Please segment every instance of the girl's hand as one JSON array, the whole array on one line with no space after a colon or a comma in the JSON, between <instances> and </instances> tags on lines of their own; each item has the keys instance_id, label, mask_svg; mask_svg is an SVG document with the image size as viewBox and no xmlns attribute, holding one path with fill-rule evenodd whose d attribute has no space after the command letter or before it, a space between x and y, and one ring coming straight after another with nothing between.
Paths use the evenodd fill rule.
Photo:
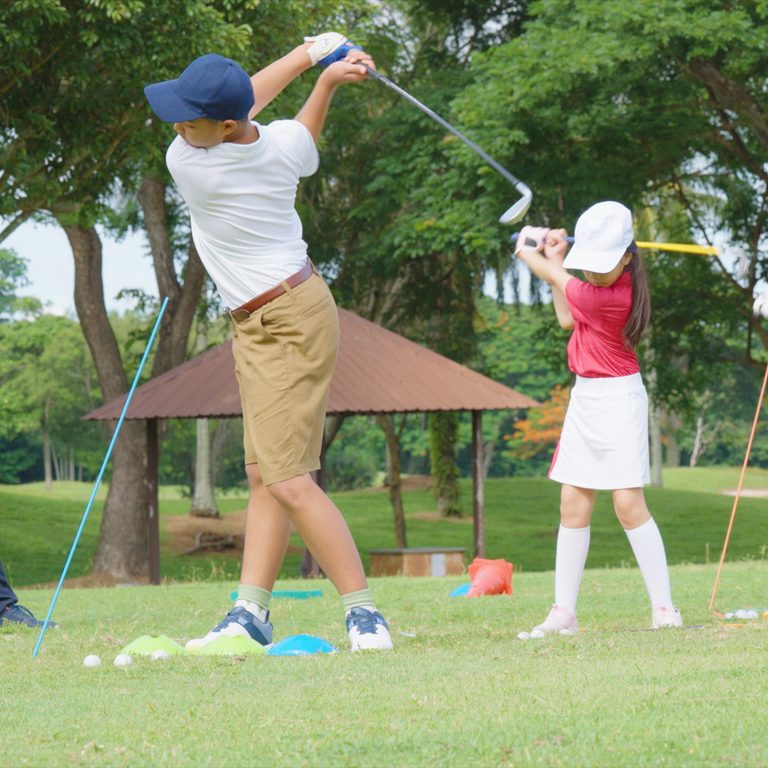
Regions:
<instances>
[{"instance_id":1,"label":"girl's hand","mask_svg":"<svg viewBox=\"0 0 768 768\"><path fill-rule=\"evenodd\" d=\"M556 230L549 230L543 240L543 255L547 258L561 264L565 258L568 249L567 234L566 229L560 229Z\"/></svg>"},{"instance_id":2,"label":"girl's hand","mask_svg":"<svg viewBox=\"0 0 768 768\"><path fill-rule=\"evenodd\" d=\"M516 246L515 253L519 254L523 251L527 251L532 250L536 252L541 252L544 245L544 241L549 231L546 227L540 227L524 226L518 236Z\"/></svg>"}]
</instances>

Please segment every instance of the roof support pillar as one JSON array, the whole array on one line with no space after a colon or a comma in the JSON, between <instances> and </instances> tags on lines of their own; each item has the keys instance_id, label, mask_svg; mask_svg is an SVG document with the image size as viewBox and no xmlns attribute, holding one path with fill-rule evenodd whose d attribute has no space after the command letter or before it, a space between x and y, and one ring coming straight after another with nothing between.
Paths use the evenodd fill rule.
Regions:
<instances>
[{"instance_id":1,"label":"roof support pillar","mask_svg":"<svg viewBox=\"0 0 768 768\"><path fill-rule=\"evenodd\" d=\"M482 431L482 410L472 410L472 466L473 488L473 520L474 542L474 557L485 557L484 498L483 448Z\"/></svg>"},{"instance_id":2,"label":"roof support pillar","mask_svg":"<svg viewBox=\"0 0 768 768\"><path fill-rule=\"evenodd\" d=\"M160 585L160 548L159 525L159 496L158 475L159 455L158 422L157 418L147 419L147 489L148 511L149 541L149 569L150 585Z\"/></svg>"}]
</instances>

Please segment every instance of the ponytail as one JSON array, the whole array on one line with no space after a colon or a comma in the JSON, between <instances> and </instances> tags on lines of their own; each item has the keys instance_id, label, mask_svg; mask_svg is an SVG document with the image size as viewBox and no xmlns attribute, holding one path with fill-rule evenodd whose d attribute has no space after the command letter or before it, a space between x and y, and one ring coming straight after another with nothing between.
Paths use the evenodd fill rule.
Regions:
<instances>
[{"instance_id":1,"label":"ponytail","mask_svg":"<svg viewBox=\"0 0 768 768\"><path fill-rule=\"evenodd\" d=\"M650 293L646 274L641 254L633 240L627 251L633 255L628 267L631 274L632 284L632 306L627 320L623 330L624 339L627 346L633 349L637 347L640 339L650 320Z\"/></svg>"}]
</instances>

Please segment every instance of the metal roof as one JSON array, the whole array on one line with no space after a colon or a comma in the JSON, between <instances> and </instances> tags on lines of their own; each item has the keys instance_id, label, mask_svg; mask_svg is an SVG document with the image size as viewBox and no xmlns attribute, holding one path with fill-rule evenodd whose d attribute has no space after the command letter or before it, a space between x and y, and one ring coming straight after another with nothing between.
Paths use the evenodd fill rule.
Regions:
<instances>
[{"instance_id":1,"label":"metal roof","mask_svg":"<svg viewBox=\"0 0 768 768\"><path fill-rule=\"evenodd\" d=\"M341 335L338 363L332 380L327 413L332 414L354 414L513 409L535 407L539 402L348 311L339 308ZM230 342L225 342L151 380L136 389L125 419L225 417L241 416L241 408ZM94 420L118 420L125 401L124 394L88 413L84 418Z\"/></svg>"}]
</instances>

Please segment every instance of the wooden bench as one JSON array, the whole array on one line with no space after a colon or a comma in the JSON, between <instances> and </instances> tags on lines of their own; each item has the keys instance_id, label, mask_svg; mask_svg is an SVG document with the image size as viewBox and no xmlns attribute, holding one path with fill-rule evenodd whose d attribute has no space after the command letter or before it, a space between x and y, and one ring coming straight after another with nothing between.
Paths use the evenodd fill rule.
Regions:
<instances>
[{"instance_id":1,"label":"wooden bench","mask_svg":"<svg viewBox=\"0 0 768 768\"><path fill-rule=\"evenodd\" d=\"M460 575L465 572L465 566L464 557L466 549L462 547L416 547L408 548L373 549L369 551L371 576L388 576L393 575L416 576L431 576Z\"/></svg>"}]
</instances>

